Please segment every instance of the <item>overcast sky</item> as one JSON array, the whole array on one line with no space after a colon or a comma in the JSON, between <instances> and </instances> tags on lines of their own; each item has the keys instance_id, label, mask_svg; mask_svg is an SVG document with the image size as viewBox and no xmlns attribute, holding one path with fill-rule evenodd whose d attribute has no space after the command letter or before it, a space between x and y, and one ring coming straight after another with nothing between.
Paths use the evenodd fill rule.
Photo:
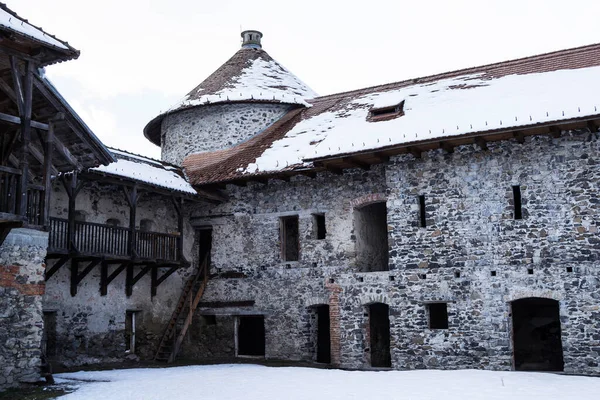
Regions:
<instances>
[{"instance_id":1,"label":"overcast sky","mask_svg":"<svg viewBox=\"0 0 600 400\"><path fill-rule=\"evenodd\" d=\"M168 109L236 52L240 47L242 29L256 29L263 32L263 48L274 58L322 95L562 49L600 42L600 30L597 19L600 14L600 0L550 0L356 1L305 0L301 1L269 0L106 0L102 1L74 0L5 0L8 6L33 24L69 43L82 52L79 59L48 67L47 74L68 101L105 144L156 158L160 158L160 149L143 138L143 127L159 113Z\"/></svg>"}]
</instances>

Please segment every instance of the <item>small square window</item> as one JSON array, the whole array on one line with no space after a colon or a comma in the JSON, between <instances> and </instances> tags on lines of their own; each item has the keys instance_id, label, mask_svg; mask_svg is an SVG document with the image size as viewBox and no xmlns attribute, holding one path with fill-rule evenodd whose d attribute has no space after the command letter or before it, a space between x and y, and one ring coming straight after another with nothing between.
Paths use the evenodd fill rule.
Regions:
<instances>
[{"instance_id":1,"label":"small square window","mask_svg":"<svg viewBox=\"0 0 600 400\"><path fill-rule=\"evenodd\" d=\"M325 216L324 214L313 214L313 238L316 239L320 240L325 239L326 235L326 231Z\"/></svg>"},{"instance_id":2,"label":"small square window","mask_svg":"<svg viewBox=\"0 0 600 400\"><path fill-rule=\"evenodd\" d=\"M429 317L429 329L448 329L448 322L447 303L432 303L427 305Z\"/></svg>"}]
</instances>

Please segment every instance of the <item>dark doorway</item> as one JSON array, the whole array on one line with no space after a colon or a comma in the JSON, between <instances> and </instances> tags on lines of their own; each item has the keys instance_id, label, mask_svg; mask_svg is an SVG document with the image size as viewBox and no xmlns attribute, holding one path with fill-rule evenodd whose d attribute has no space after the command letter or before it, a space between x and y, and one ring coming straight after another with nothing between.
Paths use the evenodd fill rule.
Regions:
<instances>
[{"instance_id":1,"label":"dark doorway","mask_svg":"<svg viewBox=\"0 0 600 400\"><path fill-rule=\"evenodd\" d=\"M44 326L42 344L43 342L43 349L47 357L51 357L56 355L56 346L57 342L56 337L56 312L43 312L43 318Z\"/></svg>"},{"instance_id":2,"label":"dark doorway","mask_svg":"<svg viewBox=\"0 0 600 400\"><path fill-rule=\"evenodd\" d=\"M515 370L553 371L563 371L564 366L563 357L559 311L559 302L551 299L537 298L527 298L518 300L512 302L513 339Z\"/></svg>"},{"instance_id":3,"label":"dark doorway","mask_svg":"<svg viewBox=\"0 0 600 400\"><path fill-rule=\"evenodd\" d=\"M198 230L199 254L199 262L202 263L206 257L208 257L207 262L210 267L210 259L212 244L212 227L203 227Z\"/></svg>"},{"instance_id":4,"label":"dark doorway","mask_svg":"<svg viewBox=\"0 0 600 400\"><path fill-rule=\"evenodd\" d=\"M317 309L317 357L316 361L320 363L331 363L330 350L330 328L329 305L320 305L316 307Z\"/></svg>"},{"instance_id":5,"label":"dark doorway","mask_svg":"<svg viewBox=\"0 0 600 400\"><path fill-rule=\"evenodd\" d=\"M299 220L297 215L292 216L280 217L280 225L282 260L285 261L299 261Z\"/></svg>"},{"instance_id":6,"label":"dark doorway","mask_svg":"<svg viewBox=\"0 0 600 400\"><path fill-rule=\"evenodd\" d=\"M264 316L238 316L238 323L237 337L238 343L238 355L245 356L265 356L265 339Z\"/></svg>"},{"instance_id":7,"label":"dark doorway","mask_svg":"<svg viewBox=\"0 0 600 400\"><path fill-rule=\"evenodd\" d=\"M380 303L376 303L369 306L370 347L371 357L371 367L391 367L390 342L390 334L389 309L388 305Z\"/></svg>"},{"instance_id":8,"label":"dark doorway","mask_svg":"<svg viewBox=\"0 0 600 400\"><path fill-rule=\"evenodd\" d=\"M385 271L389 270L389 265L387 212L386 202L379 202L362 207L354 211L354 226L356 238L356 244L357 262L361 272L381 271Z\"/></svg>"}]
</instances>

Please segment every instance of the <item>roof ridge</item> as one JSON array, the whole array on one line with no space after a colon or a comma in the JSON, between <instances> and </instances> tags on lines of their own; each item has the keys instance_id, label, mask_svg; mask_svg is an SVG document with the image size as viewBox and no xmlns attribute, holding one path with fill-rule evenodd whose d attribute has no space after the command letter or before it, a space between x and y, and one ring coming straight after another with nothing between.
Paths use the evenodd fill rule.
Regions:
<instances>
[{"instance_id":1,"label":"roof ridge","mask_svg":"<svg viewBox=\"0 0 600 400\"><path fill-rule=\"evenodd\" d=\"M323 100L328 100L355 94L366 91L371 91L377 89L395 88L406 85L439 80L471 73L481 72L485 72L485 69L504 67L540 60L550 59L557 56L567 55L571 53L581 53L595 49L600 48L600 43L591 44L572 48L557 50L530 56L522 57L510 60L502 61L471 67L464 68L450 71L388 83L350 90L317 97L307 100L310 104Z\"/></svg>"},{"instance_id":2,"label":"roof ridge","mask_svg":"<svg viewBox=\"0 0 600 400\"><path fill-rule=\"evenodd\" d=\"M134 156L151 161L164 166L177 168L181 170L182 169L181 167L171 163L161 160L146 156L129 151L117 148L116 147L106 146L112 153L112 151L116 151L127 154L128 155Z\"/></svg>"}]
</instances>

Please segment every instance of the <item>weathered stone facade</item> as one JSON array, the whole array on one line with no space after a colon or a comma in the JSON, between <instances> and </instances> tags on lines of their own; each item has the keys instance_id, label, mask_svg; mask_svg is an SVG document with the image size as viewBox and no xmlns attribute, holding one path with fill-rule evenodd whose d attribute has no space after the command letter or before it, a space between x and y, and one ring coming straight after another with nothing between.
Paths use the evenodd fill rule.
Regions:
<instances>
[{"instance_id":1,"label":"weathered stone facade","mask_svg":"<svg viewBox=\"0 0 600 400\"><path fill-rule=\"evenodd\" d=\"M170 318L185 281L192 273L194 266L177 271L158 287L156 296L151 296L149 273L133 286L132 296L127 296L125 287L126 273L121 273L108 286L107 296L100 296L100 267L96 268L77 285L77 295L72 297L69 290L71 260L46 282L46 292L44 298L44 312L55 313L56 325L56 346L50 356L53 361L63 366L71 366L121 361L125 359L153 359L159 341ZM106 224L108 220L120 226L129 226L129 206L122 190L116 186L87 182L76 199L77 218L85 218L86 222ZM151 220L151 231L167 233L177 230L177 215L169 199L162 196L146 193L139 202L136 215L136 227ZM52 216L66 218L68 200L64 190L59 183L54 185ZM130 352L126 352L126 315L128 311L136 313L135 344L135 356ZM186 223L184 233L184 252L187 259L194 260L194 230ZM135 267L136 274L142 267Z\"/></svg>"},{"instance_id":2,"label":"weathered stone facade","mask_svg":"<svg viewBox=\"0 0 600 400\"><path fill-rule=\"evenodd\" d=\"M16 386L21 382L29 382L36 381L40 378L41 350L43 325L42 316L42 296L44 292L44 259L46 252L48 237L47 233L37 231L29 229L13 229L0 248L0 389Z\"/></svg>"},{"instance_id":3,"label":"weathered stone facade","mask_svg":"<svg viewBox=\"0 0 600 400\"><path fill-rule=\"evenodd\" d=\"M299 360L315 360L315 347L310 308L321 303L330 305L332 364L350 368L370 368L368 305L379 302L389 305L391 368L482 368L507 370L513 368L511 301L535 297L558 300L565 372L597 374L600 345L598 274L596 270L600 247L598 236L598 132L564 132L560 140L545 136L528 137L523 145L511 140L489 144L486 152L473 145L457 147L452 154L432 150L418 161L411 156L397 156L387 164L367 171L351 170L340 176L320 174L314 179L296 176L289 182L269 180L268 185L252 184L244 188L229 186L230 201L210 209L197 210L192 217L193 225L213 225L212 278L203 300L210 306L200 309L198 314L238 315L257 314L265 316L266 357ZM389 248L389 271L363 272L357 261L354 208L386 199ZM300 261L281 261L279 226L281 216L299 215ZM224 344L213 331L221 326L194 325L191 335L207 342L200 346L211 349L211 357L230 355L233 343ZM449 329L429 329L428 303L447 303ZM327 232L325 240L314 239L311 215L325 213ZM522 189L523 219L513 219L513 185ZM419 226L419 195L426 195L426 227ZM222 337L231 337L231 326L226 326ZM241 301L255 305L233 306ZM198 355L188 345L187 354Z\"/></svg>"},{"instance_id":4,"label":"weathered stone facade","mask_svg":"<svg viewBox=\"0 0 600 400\"><path fill-rule=\"evenodd\" d=\"M161 137L161 155L163 160L180 166L185 156L194 153L222 150L247 140L259 133L285 114L292 106L285 104L257 103L236 103L234 104L220 104L197 107L167 115L162 122Z\"/></svg>"}]
</instances>

